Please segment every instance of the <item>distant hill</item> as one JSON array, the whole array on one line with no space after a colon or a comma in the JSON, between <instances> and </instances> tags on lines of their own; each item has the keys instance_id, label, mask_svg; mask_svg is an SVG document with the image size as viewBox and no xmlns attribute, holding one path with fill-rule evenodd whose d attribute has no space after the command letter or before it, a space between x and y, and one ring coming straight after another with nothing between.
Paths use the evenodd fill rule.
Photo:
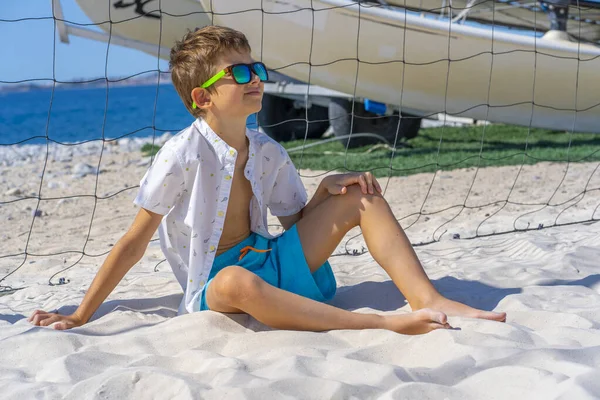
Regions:
<instances>
[{"instance_id":1,"label":"distant hill","mask_svg":"<svg viewBox=\"0 0 600 400\"><path fill-rule=\"evenodd\" d=\"M159 82L159 73L155 71L131 77L111 77L107 78L103 77L92 79L75 79L71 81L63 82L56 82L56 89L71 89L98 88L105 88L108 82L109 87L132 86L141 86L161 84L171 84L170 72L161 72ZM6 83L0 84L0 93L17 92L24 92L38 90L45 90L52 89L55 83L51 80L38 79L19 83Z\"/></svg>"}]
</instances>

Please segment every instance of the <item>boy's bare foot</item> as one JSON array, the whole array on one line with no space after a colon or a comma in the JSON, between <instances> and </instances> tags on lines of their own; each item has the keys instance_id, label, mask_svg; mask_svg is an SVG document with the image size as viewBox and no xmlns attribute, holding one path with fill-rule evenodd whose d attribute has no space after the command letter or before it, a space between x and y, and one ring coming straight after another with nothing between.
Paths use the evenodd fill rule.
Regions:
<instances>
[{"instance_id":1,"label":"boy's bare foot","mask_svg":"<svg viewBox=\"0 0 600 400\"><path fill-rule=\"evenodd\" d=\"M506 313L489 312L473 308L464 304L446 298L441 296L432 302L425 305L426 307L441 311L445 313L449 316L457 316L492 320L500 322L506 322Z\"/></svg>"},{"instance_id":2,"label":"boy's bare foot","mask_svg":"<svg viewBox=\"0 0 600 400\"><path fill-rule=\"evenodd\" d=\"M447 321L446 314L425 308L405 315L390 315L384 316L385 320L385 328L402 334L412 335L423 334L438 329L447 329L451 328Z\"/></svg>"}]
</instances>

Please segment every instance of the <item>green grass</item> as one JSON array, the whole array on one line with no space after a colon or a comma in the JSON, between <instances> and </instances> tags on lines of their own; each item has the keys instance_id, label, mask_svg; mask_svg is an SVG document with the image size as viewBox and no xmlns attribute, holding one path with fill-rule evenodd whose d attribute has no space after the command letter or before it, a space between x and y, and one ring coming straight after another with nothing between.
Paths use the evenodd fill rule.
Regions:
<instances>
[{"instance_id":1,"label":"green grass","mask_svg":"<svg viewBox=\"0 0 600 400\"><path fill-rule=\"evenodd\" d=\"M150 143L147 143L142 146L141 151L143 156L146 157L156 155L156 153L160 150L161 146L149 144Z\"/></svg>"},{"instance_id":2,"label":"green grass","mask_svg":"<svg viewBox=\"0 0 600 400\"><path fill-rule=\"evenodd\" d=\"M367 146L346 151L345 147L338 141L326 143L298 151L290 151L290 156L298 168L315 170L360 171L371 171L378 176L390 175L395 176L462 168L530 164L543 161L556 162L581 162L600 161L600 135L588 134L576 134L504 125L489 125L491 126L448 127L421 129L417 137L406 142L407 146L399 148L394 152L381 146ZM287 149L303 146L304 140L281 143ZM305 144L319 142L312 139Z\"/></svg>"},{"instance_id":3,"label":"green grass","mask_svg":"<svg viewBox=\"0 0 600 400\"><path fill-rule=\"evenodd\" d=\"M417 137L406 142L406 146L400 147L394 152L379 145L346 150L339 141L332 141L289 153L296 167L304 169L332 171L371 171L377 176L399 176L420 173L463 168L531 164L544 161L553 162L585 162L600 161L600 135L562 132L505 125L489 125L491 126L448 127L421 129ZM320 140L301 140L281 143L286 149L290 149L324 141ZM141 150L144 156L154 155L161 148L156 145L145 144Z\"/></svg>"}]
</instances>

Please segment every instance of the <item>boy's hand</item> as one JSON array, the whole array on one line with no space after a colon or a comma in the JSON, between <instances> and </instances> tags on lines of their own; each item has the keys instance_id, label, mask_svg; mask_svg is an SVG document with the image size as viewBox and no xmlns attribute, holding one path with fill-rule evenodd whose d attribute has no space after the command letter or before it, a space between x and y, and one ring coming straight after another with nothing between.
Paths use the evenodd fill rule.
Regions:
<instances>
[{"instance_id":1,"label":"boy's hand","mask_svg":"<svg viewBox=\"0 0 600 400\"><path fill-rule=\"evenodd\" d=\"M382 192L381 186L371 172L352 173L331 175L323 179L322 183L325 189L332 195L346 194L347 186L355 184L359 184L362 190L363 194L374 194L374 189L381 194Z\"/></svg>"},{"instance_id":2,"label":"boy's hand","mask_svg":"<svg viewBox=\"0 0 600 400\"><path fill-rule=\"evenodd\" d=\"M56 322L56 324L52 327L56 330L64 330L69 329L80 326L84 324L80 317L74 314L68 316L55 313L51 313L40 310L36 310L28 319L28 321L37 326L48 326Z\"/></svg>"}]
</instances>

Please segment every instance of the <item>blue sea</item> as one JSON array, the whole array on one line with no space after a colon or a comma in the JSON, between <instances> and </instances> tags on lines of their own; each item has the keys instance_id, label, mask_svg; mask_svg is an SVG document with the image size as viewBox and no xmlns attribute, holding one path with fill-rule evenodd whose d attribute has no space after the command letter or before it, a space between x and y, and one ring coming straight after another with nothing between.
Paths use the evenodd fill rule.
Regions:
<instances>
[{"instance_id":1,"label":"blue sea","mask_svg":"<svg viewBox=\"0 0 600 400\"><path fill-rule=\"evenodd\" d=\"M169 84L158 85L100 88L69 89L56 88L52 97L52 89L41 89L24 92L0 93L0 145L13 144L46 144L46 136L54 141L62 143L76 143L93 140L107 140L123 137L158 137L167 132L174 134L188 126L194 119L185 108L173 86ZM248 122L249 126L256 127L255 116L251 116Z\"/></svg>"}]
</instances>

